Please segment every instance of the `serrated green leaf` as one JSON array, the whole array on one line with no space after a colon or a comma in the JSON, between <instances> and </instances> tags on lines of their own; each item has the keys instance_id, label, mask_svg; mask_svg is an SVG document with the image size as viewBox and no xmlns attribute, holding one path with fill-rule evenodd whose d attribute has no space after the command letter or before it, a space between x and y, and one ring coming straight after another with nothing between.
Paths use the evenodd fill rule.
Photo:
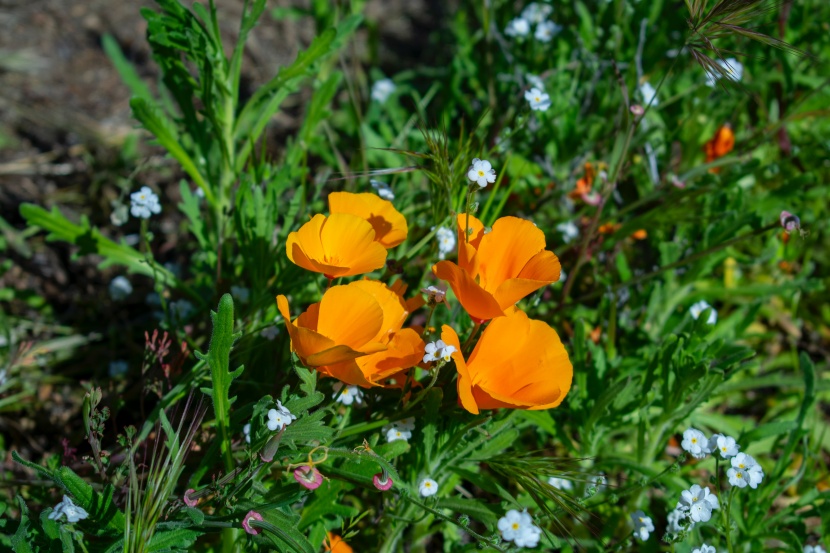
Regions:
<instances>
[{"instance_id":1,"label":"serrated green leaf","mask_svg":"<svg viewBox=\"0 0 830 553\"><path fill-rule=\"evenodd\" d=\"M155 533L147 546L147 551L161 553L165 552L186 551L194 544L197 538L203 534L203 532L189 528L179 528L174 530L160 531Z\"/></svg>"}]
</instances>

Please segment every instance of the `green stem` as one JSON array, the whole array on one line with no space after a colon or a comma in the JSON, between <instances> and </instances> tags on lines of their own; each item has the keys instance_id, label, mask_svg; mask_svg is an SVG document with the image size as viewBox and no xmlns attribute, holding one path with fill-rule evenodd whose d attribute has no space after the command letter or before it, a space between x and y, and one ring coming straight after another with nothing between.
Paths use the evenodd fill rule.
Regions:
<instances>
[{"instance_id":1,"label":"green stem","mask_svg":"<svg viewBox=\"0 0 830 553\"><path fill-rule=\"evenodd\" d=\"M461 349L463 354L467 351L473 340L477 334L482 324L483 323L476 322L471 333L463 345Z\"/></svg>"},{"instance_id":2,"label":"green stem","mask_svg":"<svg viewBox=\"0 0 830 553\"><path fill-rule=\"evenodd\" d=\"M733 486L731 490L730 490L728 502L725 514L725 525L724 530L726 534L727 548L729 553L734 553L734 548L732 543L731 532L731 509L732 501L736 488Z\"/></svg>"}]
</instances>

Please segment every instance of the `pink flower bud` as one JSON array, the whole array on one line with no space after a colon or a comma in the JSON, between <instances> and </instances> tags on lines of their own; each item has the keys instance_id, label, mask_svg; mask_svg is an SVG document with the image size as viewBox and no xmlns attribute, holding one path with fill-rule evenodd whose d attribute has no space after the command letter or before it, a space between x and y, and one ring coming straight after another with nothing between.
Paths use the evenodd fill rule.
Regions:
<instances>
[{"instance_id":1,"label":"pink flower bud","mask_svg":"<svg viewBox=\"0 0 830 553\"><path fill-rule=\"evenodd\" d=\"M374 474L373 479L373 483L376 488L382 491L386 491L390 489L393 484L393 480L384 472Z\"/></svg>"},{"instance_id":2,"label":"pink flower bud","mask_svg":"<svg viewBox=\"0 0 830 553\"><path fill-rule=\"evenodd\" d=\"M787 211L782 211L780 215L780 222L782 227L788 232L792 232L800 229L800 221L799 217Z\"/></svg>"},{"instance_id":3,"label":"pink flower bud","mask_svg":"<svg viewBox=\"0 0 830 553\"><path fill-rule=\"evenodd\" d=\"M194 507L198 504L198 499L191 498L190 495L196 491L193 489L187 489L183 496L183 500L185 504L189 507Z\"/></svg>"},{"instance_id":4,"label":"pink flower bud","mask_svg":"<svg viewBox=\"0 0 830 553\"><path fill-rule=\"evenodd\" d=\"M316 468L307 465L303 465L294 470L294 477L297 482L308 489L313 490L317 488L322 484L323 478L321 473Z\"/></svg>"},{"instance_id":5,"label":"pink flower bud","mask_svg":"<svg viewBox=\"0 0 830 553\"><path fill-rule=\"evenodd\" d=\"M250 520L263 521L263 517L258 513L252 510L248 512L245 516L242 521L242 525L245 530L248 534L256 535L260 533L261 530L250 525Z\"/></svg>"},{"instance_id":6,"label":"pink flower bud","mask_svg":"<svg viewBox=\"0 0 830 553\"><path fill-rule=\"evenodd\" d=\"M643 115L645 111L643 107L639 104L635 104L630 106L630 112L634 115L638 117Z\"/></svg>"}]
</instances>

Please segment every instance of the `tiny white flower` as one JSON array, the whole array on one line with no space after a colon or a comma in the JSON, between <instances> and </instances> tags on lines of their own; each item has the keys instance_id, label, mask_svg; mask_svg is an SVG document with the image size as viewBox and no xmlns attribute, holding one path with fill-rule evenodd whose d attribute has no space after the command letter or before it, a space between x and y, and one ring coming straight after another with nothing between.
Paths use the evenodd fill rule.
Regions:
<instances>
[{"instance_id":1,"label":"tiny white flower","mask_svg":"<svg viewBox=\"0 0 830 553\"><path fill-rule=\"evenodd\" d=\"M370 180L370 184L376 191L378 195L382 198L390 201L395 199L394 193L389 185L381 181L375 180Z\"/></svg>"},{"instance_id":2,"label":"tiny white flower","mask_svg":"<svg viewBox=\"0 0 830 553\"><path fill-rule=\"evenodd\" d=\"M233 285L235 286L231 286L230 290L232 297L239 301L241 303L247 303L250 298L250 290L244 287Z\"/></svg>"},{"instance_id":3,"label":"tiny white flower","mask_svg":"<svg viewBox=\"0 0 830 553\"><path fill-rule=\"evenodd\" d=\"M440 259L444 259L446 255L453 252L456 246L456 233L445 227L439 227L436 233L436 239L438 240L439 256Z\"/></svg>"},{"instance_id":4,"label":"tiny white flower","mask_svg":"<svg viewBox=\"0 0 830 553\"><path fill-rule=\"evenodd\" d=\"M445 344L441 339L437 341L428 343L425 347L425 354L423 358L423 363L428 363L443 360L447 362L451 359L451 355L457 350L454 346Z\"/></svg>"},{"instance_id":5,"label":"tiny white flower","mask_svg":"<svg viewBox=\"0 0 830 553\"><path fill-rule=\"evenodd\" d=\"M750 488L756 489L759 484L763 481L764 475L763 470L760 465L755 465L748 470L749 484Z\"/></svg>"},{"instance_id":6,"label":"tiny white flower","mask_svg":"<svg viewBox=\"0 0 830 553\"><path fill-rule=\"evenodd\" d=\"M656 89L648 82L644 82L639 88L640 93L643 99L643 104L648 105L650 104L656 106L660 103L656 98Z\"/></svg>"},{"instance_id":7,"label":"tiny white flower","mask_svg":"<svg viewBox=\"0 0 830 553\"><path fill-rule=\"evenodd\" d=\"M277 408L270 409L267 413L268 418L267 427L272 431L278 431L286 426L291 424L297 417L281 404L281 401L277 400Z\"/></svg>"},{"instance_id":8,"label":"tiny white flower","mask_svg":"<svg viewBox=\"0 0 830 553\"><path fill-rule=\"evenodd\" d=\"M243 427L243 433L246 443L250 444L251 440L250 433L251 429L251 425L250 423L246 423Z\"/></svg>"},{"instance_id":9,"label":"tiny white flower","mask_svg":"<svg viewBox=\"0 0 830 553\"><path fill-rule=\"evenodd\" d=\"M708 545L705 544L700 547L701 548L695 549L691 552L694 553L717 553L716 547Z\"/></svg>"},{"instance_id":10,"label":"tiny white flower","mask_svg":"<svg viewBox=\"0 0 830 553\"><path fill-rule=\"evenodd\" d=\"M810 545L808 545L804 546L803 553L827 553L826 550L820 545L818 544L814 546Z\"/></svg>"},{"instance_id":11,"label":"tiny white flower","mask_svg":"<svg viewBox=\"0 0 830 553\"><path fill-rule=\"evenodd\" d=\"M547 43L551 41L553 37L561 31L562 27L551 21L543 21L537 25L534 35L534 38L539 41Z\"/></svg>"},{"instance_id":12,"label":"tiny white flower","mask_svg":"<svg viewBox=\"0 0 830 553\"><path fill-rule=\"evenodd\" d=\"M651 532L654 532L655 528L652 519L645 514L642 510L638 510L631 515L631 518L634 524L635 532L641 541L647 540Z\"/></svg>"},{"instance_id":13,"label":"tiny white flower","mask_svg":"<svg viewBox=\"0 0 830 553\"><path fill-rule=\"evenodd\" d=\"M549 485L555 488L563 490L573 490L573 483L569 480L563 478L555 477L549 477L548 482Z\"/></svg>"},{"instance_id":14,"label":"tiny white flower","mask_svg":"<svg viewBox=\"0 0 830 553\"><path fill-rule=\"evenodd\" d=\"M707 522L711 517L711 511L720 507L716 496L710 492L709 488L703 488L698 485L694 485L688 490L684 490L681 494L681 498L677 505L677 509L688 512L691 520L695 522Z\"/></svg>"},{"instance_id":15,"label":"tiny white flower","mask_svg":"<svg viewBox=\"0 0 830 553\"><path fill-rule=\"evenodd\" d=\"M694 457L699 459L704 458L707 454L712 452L709 448L709 443L704 433L694 428L690 428L683 432L683 439L681 443L682 448Z\"/></svg>"},{"instance_id":16,"label":"tiny white flower","mask_svg":"<svg viewBox=\"0 0 830 553\"><path fill-rule=\"evenodd\" d=\"M436 304L441 303L446 301L446 291L438 288L434 286L430 286L425 289L420 290L427 295L430 302Z\"/></svg>"},{"instance_id":17,"label":"tiny white flower","mask_svg":"<svg viewBox=\"0 0 830 553\"><path fill-rule=\"evenodd\" d=\"M414 417L409 417L390 423L390 426L404 430L410 432L415 429L415 421Z\"/></svg>"},{"instance_id":18,"label":"tiny white flower","mask_svg":"<svg viewBox=\"0 0 830 553\"><path fill-rule=\"evenodd\" d=\"M109 365L109 373L110 377L115 378L120 377L124 375L128 372L129 366L127 362L123 360L112 361Z\"/></svg>"},{"instance_id":19,"label":"tiny white flower","mask_svg":"<svg viewBox=\"0 0 830 553\"><path fill-rule=\"evenodd\" d=\"M380 103L385 103L388 98L395 90L396 86L391 79L382 79L374 83L372 87L371 96L372 99Z\"/></svg>"},{"instance_id":20,"label":"tiny white flower","mask_svg":"<svg viewBox=\"0 0 830 553\"><path fill-rule=\"evenodd\" d=\"M572 221L566 221L568 222L561 223L556 226L556 230L562 234L563 240L566 243L568 243L575 239L579 236L579 229L577 225Z\"/></svg>"},{"instance_id":21,"label":"tiny white flower","mask_svg":"<svg viewBox=\"0 0 830 553\"><path fill-rule=\"evenodd\" d=\"M525 527L520 535L514 539L514 543L519 547L526 548L534 548L538 545L542 532L540 528L531 523Z\"/></svg>"},{"instance_id":22,"label":"tiny white flower","mask_svg":"<svg viewBox=\"0 0 830 553\"><path fill-rule=\"evenodd\" d=\"M726 471L731 485L742 488L748 486L754 489L762 482L764 475L763 470L751 456L745 453L739 453L730 459L732 467Z\"/></svg>"},{"instance_id":23,"label":"tiny white flower","mask_svg":"<svg viewBox=\"0 0 830 553\"><path fill-rule=\"evenodd\" d=\"M717 321L717 311L709 304L704 299L692 305L689 310L692 317L697 320L703 311L707 309L711 309L708 317L707 324L714 325Z\"/></svg>"},{"instance_id":24,"label":"tiny white flower","mask_svg":"<svg viewBox=\"0 0 830 553\"><path fill-rule=\"evenodd\" d=\"M394 441L401 440L408 441L411 437L411 432L397 427L392 427L385 431L386 440L390 443Z\"/></svg>"},{"instance_id":25,"label":"tiny white flower","mask_svg":"<svg viewBox=\"0 0 830 553\"><path fill-rule=\"evenodd\" d=\"M744 67L736 58L728 58L724 60L717 58L716 63L725 70L727 79L736 82L742 81ZM707 72L706 77L706 85L710 87L714 87L716 83L721 77L721 73L713 73Z\"/></svg>"},{"instance_id":26,"label":"tiny white flower","mask_svg":"<svg viewBox=\"0 0 830 553\"><path fill-rule=\"evenodd\" d=\"M669 532L676 534L685 529L690 529L694 526L694 522L690 521L686 527L680 525L680 521L688 518L688 513L678 508L667 515L667 528Z\"/></svg>"},{"instance_id":27,"label":"tiny white flower","mask_svg":"<svg viewBox=\"0 0 830 553\"><path fill-rule=\"evenodd\" d=\"M522 12L521 17L532 23L537 24L542 23L546 18L552 14L553 10L553 6L548 4L542 4L534 2L527 5Z\"/></svg>"},{"instance_id":28,"label":"tiny white flower","mask_svg":"<svg viewBox=\"0 0 830 553\"><path fill-rule=\"evenodd\" d=\"M510 21L505 28L505 34L511 37L525 37L529 35L530 31L530 24L526 19L519 17Z\"/></svg>"},{"instance_id":29,"label":"tiny white flower","mask_svg":"<svg viewBox=\"0 0 830 553\"><path fill-rule=\"evenodd\" d=\"M507 541L512 541L519 547L535 547L538 543L541 534L541 530L533 524L533 520L525 510L521 512L513 509L507 511L504 517L500 518L497 525L503 539Z\"/></svg>"},{"instance_id":30,"label":"tiny white flower","mask_svg":"<svg viewBox=\"0 0 830 553\"><path fill-rule=\"evenodd\" d=\"M481 188L485 188L490 183L494 183L496 179L496 173L489 161L475 158L472 163L467 175L469 180L477 184Z\"/></svg>"},{"instance_id":31,"label":"tiny white flower","mask_svg":"<svg viewBox=\"0 0 830 553\"><path fill-rule=\"evenodd\" d=\"M740 447L734 438L720 434L714 434L709 440L709 449L713 452L718 451L721 453L721 457L725 459L731 457L733 457L738 454Z\"/></svg>"},{"instance_id":32,"label":"tiny white flower","mask_svg":"<svg viewBox=\"0 0 830 553\"><path fill-rule=\"evenodd\" d=\"M144 219L148 219L153 214L160 214L161 208L158 197L148 186L143 186L138 192L130 194L131 204L131 214L135 217Z\"/></svg>"},{"instance_id":33,"label":"tiny white flower","mask_svg":"<svg viewBox=\"0 0 830 553\"><path fill-rule=\"evenodd\" d=\"M273 325L263 329L259 334L270 341L272 341L279 335L280 331L278 327Z\"/></svg>"},{"instance_id":34,"label":"tiny white flower","mask_svg":"<svg viewBox=\"0 0 830 553\"><path fill-rule=\"evenodd\" d=\"M436 481L430 478L423 478L419 484L419 492L422 497L429 497L436 494L438 491L438 485Z\"/></svg>"},{"instance_id":35,"label":"tiny white flower","mask_svg":"<svg viewBox=\"0 0 830 553\"><path fill-rule=\"evenodd\" d=\"M535 111L545 111L551 106L550 95L539 89L534 87L524 93L525 98L529 103L531 109Z\"/></svg>"},{"instance_id":36,"label":"tiny white flower","mask_svg":"<svg viewBox=\"0 0 830 553\"><path fill-rule=\"evenodd\" d=\"M59 520L64 515L69 523L74 523L89 517L88 513L82 508L74 504L71 498L65 495L64 496L62 501L57 504L49 515L48 518L52 520Z\"/></svg>"},{"instance_id":37,"label":"tiny white flower","mask_svg":"<svg viewBox=\"0 0 830 553\"><path fill-rule=\"evenodd\" d=\"M111 298L115 301L121 301L125 299L133 292L133 288L128 278L120 275L112 279L108 287Z\"/></svg>"},{"instance_id":38,"label":"tiny white flower","mask_svg":"<svg viewBox=\"0 0 830 553\"><path fill-rule=\"evenodd\" d=\"M348 406L355 404L361 404L363 400L363 392L357 385L346 385L344 390L344 383L338 382L333 385L334 393L332 397L337 399L338 402Z\"/></svg>"}]
</instances>

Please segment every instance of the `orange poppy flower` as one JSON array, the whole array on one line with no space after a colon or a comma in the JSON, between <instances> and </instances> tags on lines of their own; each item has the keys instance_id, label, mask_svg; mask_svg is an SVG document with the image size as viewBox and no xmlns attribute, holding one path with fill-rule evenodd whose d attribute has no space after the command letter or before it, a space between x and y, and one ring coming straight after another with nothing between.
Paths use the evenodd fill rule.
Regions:
<instances>
[{"instance_id":1,"label":"orange poppy flower","mask_svg":"<svg viewBox=\"0 0 830 553\"><path fill-rule=\"evenodd\" d=\"M362 280L328 289L319 303L313 304L295 320L291 320L287 298L281 295L277 297L278 308L284 319L291 341L291 346L306 366L312 367L323 374L339 379L344 383L366 387L382 385L383 379L416 365L423 358L424 344L417 331L401 328L409 312L402 296L378 281Z\"/></svg>"},{"instance_id":2,"label":"orange poppy flower","mask_svg":"<svg viewBox=\"0 0 830 553\"><path fill-rule=\"evenodd\" d=\"M527 295L559 279L561 267L555 253L544 249L546 245L544 233L531 222L513 217L504 217L496 220L491 232L485 234L483 225L475 216L469 215L469 240L465 242L466 215L458 215L458 263L442 261L433 266L433 273L439 278L448 282L459 301L470 316L479 322L505 315L506 311Z\"/></svg>"},{"instance_id":3,"label":"orange poppy flower","mask_svg":"<svg viewBox=\"0 0 830 553\"><path fill-rule=\"evenodd\" d=\"M328 197L330 213L348 213L359 217L369 222L375 231L375 240L387 249L397 246L405 240L408 232L408 227L405 217L395 209L392 203L372 193L333 192Z\"/></svg>"},{"instance_id":4,"label":"orange poppy flower","mask_svg":"<svg viewBox=\"0 0 830 553\"><path fill-rule=\"evenodd\" d=\"M327 532L327 536L324 542L324 550L333 553L353 553L353 548L346 543L341 537L330 532Z\"/></svg>"},{"instance_id":5,"label":"orange poppy flower","mask_svg":"<svg viewBox=\"0 0 830 553\"><path fill-rule=\"evenodd\" d=\"M573 367L556 331L544 322L528 318L524 312L516 309L511 315L494 319L483 332L468 360L464 360L458 335L450 326L443 325L441 338L448 345L454 346L457 350L452 354L458 373L457 388L461 405L469 412L477 414L483 409L509 408L533 410L549 409L560 405L570 388L573 376Z\"/></svg>"},{"instance_id":6,"label":"orange poppy flower","mask_svg":"<svg viewBox=\"0 0 830 553\"><path fill-rule=\"evenodd\" d=\"M710 163L726 155L733 150L735 142L735 137L731 127L728 123L719 128L711 139L704 146L704 151L706 155L706 163ZM715 173L719 171L719 168L711 168L709 171Z\"/></svg>"},{"instance_id":7,"label":"orange poppy flower","mask_svg":"<svg viewBox=\"0 0 830 553\"><path fill-rule=\"evenodd\" d=\"M321 273L330 279L367 273L383 267L386 261L387 252L384 246L375 240L376 234L371 224L362 218L350 213L334 213L327 217L319 214L303 225L298 231L290 233L286 242L286 252L289 259L297 265L311 271Z\"/></svg>"},{"instance_id":8,"label":"orange poppy flower","mask_svg":"<svg viewBox=\"0 0 830 553\"><path fill-rule=\"evenodd\" d=\"M577 180L575 189L568 194L571 199L578 199L591 192L594 179L596 175L596 171L591 163L585 163L584 168L585 176L582 178Z\"/></svg>"}]
</instances>

